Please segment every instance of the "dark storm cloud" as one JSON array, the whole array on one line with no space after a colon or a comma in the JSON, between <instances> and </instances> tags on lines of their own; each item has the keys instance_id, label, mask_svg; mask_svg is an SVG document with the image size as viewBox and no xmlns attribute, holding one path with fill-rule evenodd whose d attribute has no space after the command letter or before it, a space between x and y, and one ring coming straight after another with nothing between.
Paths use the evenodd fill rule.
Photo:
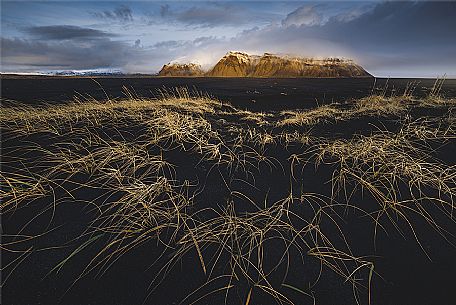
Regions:
<instances>
[{"instance_id":1,"label":"dark storm cloud","mask_svg":"<svg viewBox=\"0 0 456 305\"><path fill-rule=\"evenodd\" d=\"M76 26L66 25L54 25L52 26L38 26L26 28L25 32L38 38L48 40L56 40L79 39L90 39L110 37L115 35L106 32L89 28L85 28Z\"/></svg>"},{"instance_id":2,"label":"dark storm cloud","mask_svg":"<svg viewBox=\"0 0 456 305\"><path fill-rule=\"evenodd\" d=\"M13 38L1 38L2 54L2 64L4 67L13 66L36 66L47 67L55 69L87 69L113 67L118 67L124 65L128 60L128 55L134 55L131 47L124 43L120 42L112 41L108 39L98 39L94 41L87 41L82 44L78 42L67 40L63 42L59 41L47 41L47 42L32 40Z\"/></svg>"},{"instance_id":3,"label":"dark storm cloud","mask_svg":"<svg viewBox=\"0 0 456 305\"><path fill-rule=\"evenodd\" d=\"M157 43L152 46L155 48L159 48L174 49L182 47L190 42L186 41L177 41L171 40L169 41L162 41Z\"/></svg>"},{"instance_id":4,"label":"dark storm cloud","mask_svg":"<svg viewBox=\"0 0 456 305\"><path fill-rule=\"evenodd\" d=\"M113 10L105 10L101 12L93 12L92 15L98 18L104 19L108 19L116 21L125 22L129 22L133 21L133 14L131 8L125 5L121 5Z\"/></svg>"},{"instance_id":5,"label":"dark storm cloud","mask_svg":"<svg viewBox=\"0 0 456 305\"><path fill-rule=\"evenodd\" d=\"M169 4L164 4L166 5L161 5L160 10L160 15L161 17L165 17L170 15L172 14L170 8Z\"/></svg>"},{"instance_id":6,"label":"dark storm cloud","mask_svg":"<svg viewBox=\"0 0 456 305\"><path fill-rule=\"evenodd\" d=\"M341 40L358 44L364 41L368 42L369 46L382 47L382 45L391 48L397 48L398 44L402 46L412 46L437 43L455 46L454 31L456 27L456 2L387 2L378 5L371 11L364 14L348 22L341 22L338 20L332 20L318 31L314 34L332 37L331 38L341 37Z\"/></svg>"},{"instance_id":7,"label":"dark storm cloud","mask_svg":"<svg viewBox=\"0 0 456 305\"><path fill-rule=\"evenodd\" d=\"M221 42L216 37L210 36L202 36L204 37L199 37L193 40L178 40L180 41L174 40L162 41L157 43L152 46L155 48L165 48L172 49L181 48L186 47L184 48L192 47L201 46L216 42Z\"/></svg>"},{"instance_id":8,"label":"dark storm cloud","mask_svg":"<svg viewBox=\"0 0 456 305\"><path fill-rule=\"evenodd\" d=\"M295 25L299 26L304 25L312 25L321 24L323 20L323 14L317 10L316 5L305 5L288 14L286 18L282 21L282 25L286 27L291 25Z\"/></svg>"},{"instance_id":9,"label":"dark storm cloud","mask_svg":"<svg viewBox=\"0 0 456 305\"><path fill-rule=\"evenodd\" d=\"M195 6L183 9L172 9L170 5L166 4L160 7L160 16L170 22L175 22L190 26L210 27L223 26L237 26L241 24L245 24L252 20L252 16L247 15L245 10L238 6L227 4L212 3L204 6Z\"/></svg>"}]
</instances>

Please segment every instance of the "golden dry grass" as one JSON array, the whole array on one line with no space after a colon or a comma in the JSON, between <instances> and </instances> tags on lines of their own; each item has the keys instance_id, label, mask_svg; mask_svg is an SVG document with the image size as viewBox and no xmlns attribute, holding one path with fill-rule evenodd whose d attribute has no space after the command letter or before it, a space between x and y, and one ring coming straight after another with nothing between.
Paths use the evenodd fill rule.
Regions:
<instances>
[{"instance_id":1,"label":"golden dry grass","mask_svg":"<svg viewBox=\"0 0 456 305\"><path fill-rule=\"evenodd\" d=\"M447 117L439 120L402 121L400 129L396 131L380 130L366 136L354 136L349 139L329 139L316 136L298 127L350 120L362 116L385 116L396 115L418 105L408 92L399 97L372 96L355 101L347 108L329 105L306 111L289 111L279 114L242 111L201 94L194 96L186 89L164 90L158 99L137 98L132 93L127 100L79 101L62 105L4 107L0 115L0 125L5 138L33 137L42 134L60 139L46 146L24 144L15 149L25 151L35 151L41 156L31 168L24 167L0 173L2 186L0 197L4 213L32 202L35 198L52 197L53 189L61 188L77 174L84 174L90 178L79 187L101 189L120 196L114 201L91 202L98 214L88 233L107 233L110 238L81 274L86 274L97 267L105 271L119 256L149 240L154 240L173 250L173 255L164 263L156 283L186 254L194 252L209 282L225 276L229 282L221 290L228 292L239 277L283 303L294 303L268 280L276 268L264 268L264 253L269 240L276 240L285 246L276 266L302 260L306 255L315 258L359 289L360 273L369 273L369 288L374 266L372 261L352 253L348 236L338 231L337 218L343 216L331 214L341 206L357 209L371 218L374 226L382 226L383 218L395 224L402 218L415 233L410 214L420 215L436 230L445 235L428 205L438 206L445 216L453 220L454 198L456 190L456 167L433 157L429 143L455 140L455 121L450 109ZM265 163L270 169L277 168L290 176L290 190L282 200L260 202L248 193L232 191L228 201L220 202L224 209L206 208L199 212L195 194L205 187L197 182L177 179L178 166L165 158L164 153L176 150L195 157L199 162L229 173L244 172L249 177ZM297 166L320 167L324 164L336 165L332 175L332 194L299 192L292 183L305 184L307 178L296 178ZM353 202L352 195L360 190L371 195L378 207L366 207L364 202ZM286 154L288 145L300 148L286 156L269 155L268 149L283 147ZM248 201L255 211L239 212L235 206L242 201ZM302 204L314 211L310 218L295 211ZM334 224L335 232L328 232L321 225L325 218ZM226 119L231 117L250 123L246 127ZM219 265L228 266L225 274L216 273ZM330 236L335 235L344 242L336 246ZM290 257L290 248L296 249L300 257ZM434 107L448 106L448 102L435 102ZM209 219L198 216L203 212L212 215ZM296 128L291 130L274 129L281 127ZM402 194L405 186L409 194ZM275 119L278 124L268 124ZM205 251L215 247L216 251Z\"/></svg>"}]
</instances>

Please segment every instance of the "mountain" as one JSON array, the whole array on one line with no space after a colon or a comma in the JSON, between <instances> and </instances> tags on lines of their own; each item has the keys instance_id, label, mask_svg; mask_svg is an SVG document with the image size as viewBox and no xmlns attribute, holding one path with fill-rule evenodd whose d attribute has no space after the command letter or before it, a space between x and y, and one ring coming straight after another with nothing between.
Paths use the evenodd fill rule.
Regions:
<instances>
[{"instance_id":1,"label":"mountain","mask_svg":"<svg viewBox=\"0 0 456 305\"><path fill-rule=\"evenodd\" d=\"M265 53L260 59L252 74L247 76L258 77L340 77L368 77L372 76L360 66L356 64L351 60L335 58L318 59L282 56Z\"/></svg>"},{"instance_id":2,"label":"mountain","mask_svg":"<svg viewBox=\"0 0 456 305\"><path fill-rule=\"evenodd\" d=\"M249 55L245 53L239 52L229 52L217 62L217 63L211 70L207 72L206 76L223 77L245 77L250 76L254 72L256 67L260 60L260 56L254 55Z\"/></svg>"},{"instance_id":3,"label":"mountain","mask_svg":"<svg viewBox=\"0 0 456 305\"><path fill-rule=\"evenodd\" d=\"M282 56L266 53L261 56L257 55L251 55L241 52L235 52L231 51L221 58L213 68L204 73L199 65L193 64L166 64L158 74L162 76L196 76L219 77L257 77L262 78L275 77L279 78L294 77L355 77L371 77L371 75L360 66L351 60L335 58L317 59L292 56Z\"/></svg>"},{"instance_id":4,"label":"mountain","mask_svg":"<svg viewBox=\"0 0 456 305\"><path fill-rule=\"evenodd\" d=\"M78 77L103 76L121 76L125 75L123 72L119 71L114 71L110 72L104 71L60 71L56 72L52 72L47 75L56 76L74 76Z\"/></svg>"},{"instance_id":5,"label":"mountain","mask_svg":"<svg viewBox=\"0 0 456 305\"><path fill-rule=\"evenodd\" d=\"M204 71L202 69L200 65L192 63L184 64L174 63L170 63L164 65L158 74L160 76L202 76L204 75Z\"/></svg>"}]
</instances>

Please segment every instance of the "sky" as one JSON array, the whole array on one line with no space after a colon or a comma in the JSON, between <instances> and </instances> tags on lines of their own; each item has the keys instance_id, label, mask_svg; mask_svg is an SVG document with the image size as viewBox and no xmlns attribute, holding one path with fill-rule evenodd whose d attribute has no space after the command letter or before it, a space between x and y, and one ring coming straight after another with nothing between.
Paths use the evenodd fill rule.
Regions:
<instances>
[{"instance_id":1,"label":"sky","mask_svg":"<svg viewBox=\"0 0 456 305\"><path fill-rule=\"evenodd\" d=\"M87 70L120 71L127 73L157 73L164 64L171 62L195 62L207 69L216 63L223 55L232 50L261 55L266 52L319 58L336 57L353 59L373 75L380 77L435 77L439 76L456 77L456 2L420 1L367 1L291 1L287 2L273 1L167 1L7 1L1 0L1 72L14 72L29 73L38 72Z\"/></svg>"}]
</instances>

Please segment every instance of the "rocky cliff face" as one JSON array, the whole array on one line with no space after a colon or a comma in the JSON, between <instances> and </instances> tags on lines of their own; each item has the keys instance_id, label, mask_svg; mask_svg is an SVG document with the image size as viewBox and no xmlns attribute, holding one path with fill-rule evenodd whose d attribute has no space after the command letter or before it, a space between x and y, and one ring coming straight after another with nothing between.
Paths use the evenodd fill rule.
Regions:
<instances>
[{"instance_id":1,"label":"rocky cliff face","mask_svg":"<svg viewBox=\"0 0 456 305\"><path fill-rule=\"evenodd\" d=\"M265 53L260 59L253 72L251 75L253 77L298 77L302 76L303 64L302 60L295 58L280 57L269 53Z\"/></svg>"},{"instance_id":2,"label":"rocky cliff face","mask_svg":"<svg viewBox=\"0 0 456 305\"><path fill-rule=\"evenodd\" d=\"M195 64L191 63L187 64L169 63L170 64L165 64L158 74L160 76L180 76L184 77L195 76L202 76L204 75L204 71L202 69L200 65Z\"/></svg>"},{"instance_id":3,"label":"rocky cliff face","mask_svg":"<svg viewBox=\"0 0 456 305\"><path fill-rule=\"evenodd\" d=\"M211 70L205 73L202 71L200 66L194 64L176 65L165 65L158 75L164 76L197 76L220 77L275 77L279 78L292 77L370 77L371 75L360 66L350 60L345 60L336 58L318 59L306 58L287 56L280 56L268 53L261 56L248 54L240 52L230 52L223 56Z\"/></svg>"},{"instance_id":4,"label":"rocky cliff face","mask_svg":"<svg viewBox=\"0 0 456 305\"><path fill-rule=\"evenodd\" d=\"M254 55L249 55L245 53L239 52L228 52L225 56L221 58L218 62L207 74L207 76L222 77L245 77L250 75L254 72L255 68L259 61L261 57Z\"/></svg>"}]
</instances>

